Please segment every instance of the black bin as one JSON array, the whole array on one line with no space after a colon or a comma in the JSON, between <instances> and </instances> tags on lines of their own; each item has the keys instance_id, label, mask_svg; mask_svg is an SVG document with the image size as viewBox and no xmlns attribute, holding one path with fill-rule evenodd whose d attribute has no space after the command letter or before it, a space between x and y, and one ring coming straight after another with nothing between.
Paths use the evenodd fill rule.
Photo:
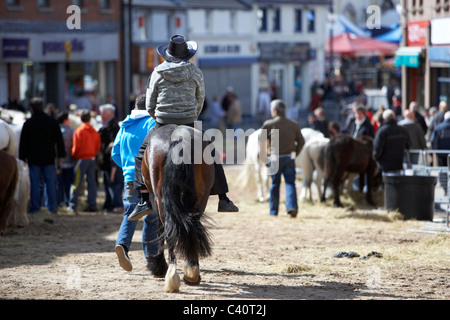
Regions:
<instances>
[{"instance_id":1,"label":"black bin","mask_svg":"<svg viewBox=\"0 0 450 320\"><path fill-rule=\"evenodd\" d=\"M433 221L434 207L434 200L435 188L437 181L437 177L433 176L416 176L394 175L383 176L384 188L384 194L385 206L388 211L393 211L397 210L407 219L426 220Z\"/></svg>"}]
</instances>

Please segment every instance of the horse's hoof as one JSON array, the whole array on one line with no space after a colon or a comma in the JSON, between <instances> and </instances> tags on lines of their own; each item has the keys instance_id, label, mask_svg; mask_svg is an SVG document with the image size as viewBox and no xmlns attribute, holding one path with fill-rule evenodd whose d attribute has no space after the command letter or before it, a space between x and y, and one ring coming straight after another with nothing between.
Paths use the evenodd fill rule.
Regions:
<instances>
[{"instance_id":1,"label":"horse's hoof","mask_svg":"<svg viewBox=\"0 0 450 320\"><path fill-rule=\"evenodd\" d=\"M198 274L197 279L191 278L190 278L185 275L183 278L184 283L187 285L199 285L201 281L201 276L199 275Z\"/></svg>"},{"instance_id":2,"label":"horse's hoof","mask_svg":"<svg viewBox=\"0 0 450 320\"><path fill-rule=\"evenodd\" d=\"M343 205L340 203L335 203L334 206L338 208L343 208Z\"/></svg>"}]
</instances>

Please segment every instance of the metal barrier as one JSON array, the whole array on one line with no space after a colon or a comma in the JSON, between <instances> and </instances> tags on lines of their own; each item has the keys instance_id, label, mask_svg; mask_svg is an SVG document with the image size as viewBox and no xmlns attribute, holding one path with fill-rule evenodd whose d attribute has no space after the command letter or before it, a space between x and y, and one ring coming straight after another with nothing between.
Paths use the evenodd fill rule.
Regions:
<instances>
[{"instance_id":1,"label":"metal barrier","mask_svg":"<svg viewBox=\"0 0 450 320\"><path fill-rule=\"evenodd\" d=\"M409 156L404 167L412 169L414 175L424 175L429 176L433 175L438 177L438 183L435 188L443 188L435 193L435 204L446 205L446 225L449 229L450 203L450 195L448 191L450 188L450 150L409 150ZM439 166L438 155L443 154L447 155L447 166Z\"/></svg>"}]
</instances>

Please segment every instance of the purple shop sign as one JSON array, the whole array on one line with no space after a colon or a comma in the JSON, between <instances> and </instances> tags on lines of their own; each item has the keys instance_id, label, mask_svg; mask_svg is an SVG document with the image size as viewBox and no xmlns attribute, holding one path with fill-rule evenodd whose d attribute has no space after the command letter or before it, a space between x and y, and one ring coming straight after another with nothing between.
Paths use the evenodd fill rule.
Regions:
<instances>
[{"instance_id":1,"label":"purple shop sign","mask_svg":"<svg viewBox=\"0 0 450 320\"><path fill-rule=\"evenodd\" d=\"M2 39L2 44L3 58L28 58L29 56L29 39L11 39L6 38Z\"/></svg>"}]
</instances>

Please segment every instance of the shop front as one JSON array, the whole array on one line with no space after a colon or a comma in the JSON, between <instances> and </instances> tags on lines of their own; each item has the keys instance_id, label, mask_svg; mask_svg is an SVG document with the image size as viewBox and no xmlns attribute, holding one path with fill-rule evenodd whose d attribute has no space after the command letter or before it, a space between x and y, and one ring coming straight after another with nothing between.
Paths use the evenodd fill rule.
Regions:
<instances>
[{"instance_id":1,"label":"shop front","mask_svg":"<svg viewBox=\"0 0 450 320\"><path fill-rule=\"evenodd\" d=\"M260 56L259 63L260 77L264 79L268 79L268 83L271 89L272 98L278 98L284 100L289 107L300 106L305 107L309 102L309 89L310 79L308 79L309 73L309 61L314 58L315 51L311 50L309 43L259 43Z\"/></svg>"},{"instance_id":2,"label":"shop front","mask_svg":"<svg viewBox=\"0 0 450 320\"><path fill-rule=\"evenodd\" d=\"M403 82L402 95L402 105L407 106L411 101L415 101L422 107L429 107L426 95L426 77L428 77L427 70L426 61L428 37L427 35L430 24L429 20L419 21L409 22L407 26L407 46L400 47L395 54L394 67L404 67L405 71L402 76L405 77L402 81Z\"/></svg>"},{"instance_id":3,"label":"shop front","mask_svg":"<svg viewBox=\"0 0 450 320\"><path fill-rule=\"evenodd\" d=\"M8 79L0 82L0 102L8 99L18 99L27 109L30 98L37 96L43 98L45 103L53 103L60 111L66 108L71 104L79 104L81 108L90 108L95 109L101 103L105 102L109 94L113 95L118 87L116 76L116 66L119 56L119 41L117 33L80 33L72 35L64 33L58 34L35 33L5 34L0 33L0 73L5 74L0 79ZM81 101L85 101L82 105Z\"/></svg>"},{"instance_id":4,"label":"shop front","mask_svg":"<svg viewBox=\"0 0 450 320\"><path fill-rule=\"evenodd\" d=\"M448 31L450 28L450 18L442 18L440 19L433 19L431 22L431 45L428 50L428 57L432 74L431 85L432 83L432 99L433 105L437 106L440 101L448 101L450 97L450 35Z\"/></svg>"}]
</instances>

